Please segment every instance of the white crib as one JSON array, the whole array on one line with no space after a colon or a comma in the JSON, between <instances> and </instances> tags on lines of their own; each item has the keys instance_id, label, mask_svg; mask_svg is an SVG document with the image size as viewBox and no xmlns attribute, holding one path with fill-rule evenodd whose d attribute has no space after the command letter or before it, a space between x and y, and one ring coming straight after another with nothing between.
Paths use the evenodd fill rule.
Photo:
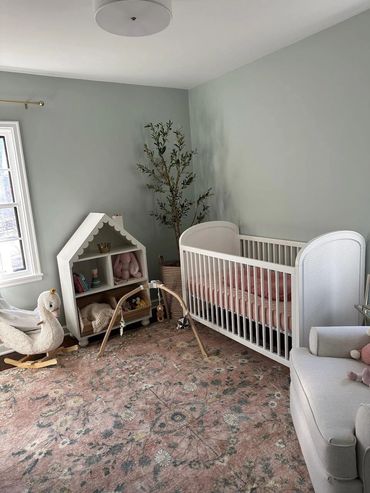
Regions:
<instances>
[{"instance_id":1,"label":"white crib","mask_svg":"<svg viewBox=\"0 0 370 493\"><path fill-rule=\"evenodd\" d=\"M194 319L223 334L289 367L289 352L292 347L307 346L309 330L312 326L355 325L362 323L353 305L361 302L364 288L365 258L365 240L360 234L350 231L333 232L318 237L307 243L250 236L240 235L237 226L229 222L215 221L193 226L184 232L180 239L180 249L183 296Z\"/></svg>"}]
</instances>

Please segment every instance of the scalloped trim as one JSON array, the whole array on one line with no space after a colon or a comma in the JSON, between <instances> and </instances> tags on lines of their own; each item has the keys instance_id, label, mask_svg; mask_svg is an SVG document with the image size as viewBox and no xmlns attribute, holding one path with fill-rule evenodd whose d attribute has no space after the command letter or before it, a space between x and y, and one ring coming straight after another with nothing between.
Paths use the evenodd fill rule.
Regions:
<instances>
[{"instance_id":1,"label":"scalloped trim","mask_svg":"<svg viewBox=\"0 0 370 493\"><path fill-rule=\"evenodd\" d=\"M131 242L134 242L126 237L129 236L132 238L130 234L120 227L113 219L106 215L105 215L84 242L80 248L73 257L72 260L73 263L81 260L80 258L91 243L98 234L105 224L109 224L114 230L121 234L121 236L127 239Z\"/></svg>"}]
</instances>

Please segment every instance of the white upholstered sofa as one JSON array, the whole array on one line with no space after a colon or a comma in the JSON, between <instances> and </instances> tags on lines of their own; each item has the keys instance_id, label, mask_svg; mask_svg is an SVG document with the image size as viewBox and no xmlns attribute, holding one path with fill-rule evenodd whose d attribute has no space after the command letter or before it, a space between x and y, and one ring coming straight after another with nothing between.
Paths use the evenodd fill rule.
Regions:
<instances>
[{"instance_id":1,"label":"white upholstered sofa","mask_svg":"<svg viewBox=\"0 0 370 493\"><path fill-rule=\"evenodd\" d=\"M314 488L316 493L370 493L370 388L359 382L350 381L347 377L347 371L360 372L365 365L350 358L350 350L360 348L370 342L370 338L366 333L366 327L317 327L310 330L309 348L293 348L290 355L291 375L290 404L293 421Z\"/></svg>"}]
</instances>

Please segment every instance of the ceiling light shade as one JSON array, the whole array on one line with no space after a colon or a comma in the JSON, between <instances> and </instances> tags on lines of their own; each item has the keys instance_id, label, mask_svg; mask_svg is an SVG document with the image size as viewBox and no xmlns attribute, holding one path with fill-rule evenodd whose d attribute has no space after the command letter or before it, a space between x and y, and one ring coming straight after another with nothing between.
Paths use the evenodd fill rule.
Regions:
<instances>
[{"instance_id":1,"label":"ceiling light shade","mask_svg":"<svg viewBox=\"0 0 370 493\"><path fill-rule=\"evenodd\" d=\"M103 29L111 33L126 36L144 36L153 34L161 31L169 25L172 17L171 0L94 0L94 9L95 19L98 25Z\"/></svg>"}]
</instances>

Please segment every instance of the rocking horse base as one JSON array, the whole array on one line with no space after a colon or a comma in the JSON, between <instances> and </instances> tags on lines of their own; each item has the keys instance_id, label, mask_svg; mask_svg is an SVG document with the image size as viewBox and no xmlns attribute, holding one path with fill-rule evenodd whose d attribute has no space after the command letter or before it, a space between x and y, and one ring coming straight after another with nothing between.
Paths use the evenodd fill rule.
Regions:
<instances>
[{"instance_id":1,"label":"rocking horse base","mask_svg":"<svg viewBox=\"0 0 370 493\"><path fill-rule=\"evenodd\" d=\"M8 358L4 358L4 363L15 367L27 369L25 368L33 368L37 369L55 365L57 364L57 359L50 359L42 361L42 359L38 360L30 361L24 360L23 358L20 360L16 360Z\"/></svg>"},{"instance_id":2,"label":"rocking horse base","mask_svg":"<svg viewBox=\"0 0 370 493\"><path fill-rule=\"evenodd\" d=\"M62 347L50 352L44 357L34 360L30 360L31 356L27 355L19 360L15 360L10 358L4 358L4 363L15 367L27 369L37 369L57 365L58 361L57 359L53 357L60 353L67 353L79 350L79 345L75 345L66 348Z\"/></svg>"}]
</instances>

